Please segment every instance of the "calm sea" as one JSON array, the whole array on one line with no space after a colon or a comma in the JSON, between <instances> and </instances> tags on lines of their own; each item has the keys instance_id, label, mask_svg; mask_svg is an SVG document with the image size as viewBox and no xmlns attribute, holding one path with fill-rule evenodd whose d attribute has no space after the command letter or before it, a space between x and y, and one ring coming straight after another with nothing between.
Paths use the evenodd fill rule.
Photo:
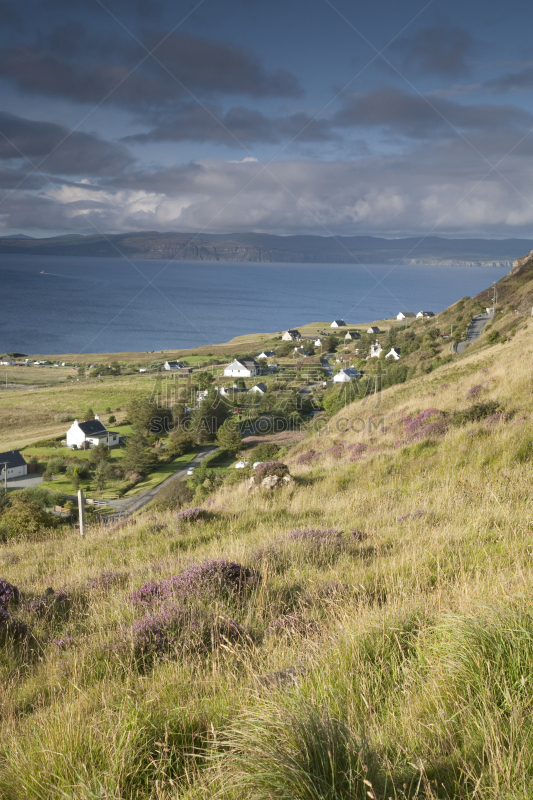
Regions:
<instances>
[{"instance_id":1,"label":"calm sea","mask_svg":"<svg viewBox=\"0 0 533 800\"><path fill-rule=\"evenodd\" d=\"M505 268L483 267L391 266L174 262L165 261L1 255L0 260L0 352L18 351L30 354L84 353L178 349L222 342L245 333L278 331L310 322L343 318L351 324L392 317L402 310L442 310L460 298L477 294L505 275Z\"/></svg>"}]
</instances>

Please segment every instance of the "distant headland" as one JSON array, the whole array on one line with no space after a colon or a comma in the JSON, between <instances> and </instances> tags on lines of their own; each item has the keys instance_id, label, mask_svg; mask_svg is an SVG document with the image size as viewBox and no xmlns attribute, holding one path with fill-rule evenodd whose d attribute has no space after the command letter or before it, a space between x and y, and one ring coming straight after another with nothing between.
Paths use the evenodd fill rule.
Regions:
<instances>
[{"instance_id":1,"label":"distant headland","mask_svg":"<svg viewBox=\"0 0 533 800\"><path fill-rule=\"evenodd\" d=\"M137 258L216 262L375 264L494 266L511 268L512 262L525 252L533 251L533 240L521 239L449 239L436 236L389 239L370 236L326 236L304 235L282 236L257 233L198 234L190 233L169 233L148 231L135 233L81 235L77 234L44 238L34 238L23 235L0 236L0 254L48 255L52 256Z\"/></svg>"}]
</instances>

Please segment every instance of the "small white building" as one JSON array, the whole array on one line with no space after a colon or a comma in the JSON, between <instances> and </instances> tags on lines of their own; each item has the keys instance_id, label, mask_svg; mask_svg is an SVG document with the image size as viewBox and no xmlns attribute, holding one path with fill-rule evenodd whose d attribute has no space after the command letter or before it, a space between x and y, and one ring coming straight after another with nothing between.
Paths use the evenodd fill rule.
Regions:
<instances>
[{"instance_id":1,"label":"small white building","mask_svg":"<svg viewBox=\"0 0 533 800\"><path fill-rule=\"evenodd\" d=\"M392 358L396 361L400 359L401 353L401 348L397 347L392 347L390 351L386 354L385 358L387 359Z\"/></svg>"},{"instance_id":2,"label":"small white building","mask_svg":"<svg viewBox=\"0 0 533 800\"><path fill-rule=\"evenodd\" d=\"M284 332L281 338L284 341L297 341L302 338L300 332L296 329L289 329Z\"/></svg>"},{"instance_id":3,"label":"small white building","mask_svg":"<svg viewBox=\"0 0 533 800\"><path fill-rule=\"evenodd\" d=\"M415 318L415 316L414 312L406 311L408 312L399 312L396 317L397 320L404 320L410 318Z\"/></svg>"},{"instance_id":4,"label":"small white building","mask_svg":"<svg viewBox=\"0 0 533 800\"><path fill-rule=\"evenodd\" d=\"M0 480L5 480L6 476L5 472L7 468L7 480L26 475L27 473L27 465L21 453L17 450L0 453Z\"/></svg>"},{"instance_id":5,"label":"small white building","mask_svg":"<svg viewBox=\"0 0 533 800\"><path fill-rule=\"evenodd\" d=\"M183 364L181 362L177 361L166 361L164 364L164 369L168 371L175 371L179 370L183 368Z\"/></svg>"},{"instance_id":6,"label":"small white building","mask_svg":"<svg viewBox=\"0 0 533 800\"><path fill-rule=\"evenodd\" d=\"M353 341L357 340L361 338L360 333L356 331L350 331L348 332L347 332L344 338L345 341Z\"/></svg>"},{"instance_id":7,"label":"small white building","mask_svg":"<svg viewBox=\"0 0 533 800\"><path fill-rule=\"evenodd\" d=\"M332 328L336 328L345 327L346 325L345 321L341 319L337 320L333 320L333 321L330 326Z\"/></svg>"},{"instance_id":8,"label":"small white building","mask_svg":"<svg viewBox=\"0 0 533 800\"><path fill-rule=\"evenodd\" d=\"M224 377L236 377L245 378L254 377L261 374L261 366L252 358L245 358L241 359L236 359L224 368Z\"/></svg>"},{"instance_id":9,"label":"small white building","mask_svg":"<svg viewBox=\"0 0 533 800\"><path fill-rule=\"evenodd\" d=\"M275 357L275 353L272 351L263 351L258 356L257 354L256 359L268 359L274 357Z\"/></svg>"},{"instance_id":10,"label":"small white building","mask_svg":"<svg viewBox=\"0 0 533 800\"><path fill-rule=\"evenodd\" d=\"M420 311L416 314L416 318L431 318L435 316L434 312L430 311Z\"/></svg>"},{"instance_id":11,"label":"small white building","mask_svg":"<svg viewBox=\"0 0 533 800\"><path fill-rule=\"evenodd\" d=\"M119 445L119 433L115 431L108 431L100 419L96 414L93 420L82 422L74 421L71 427L67 432L66 437L67 446L71 447L74 445L80 449L88 449L97 446L102 443L109 447L113 447Z\"/></svg>"},{"instance_id":12,"label":"small white building","mask_svg":"<svg viewBox=\"0 0 533 800\"><path fill-rule=\"evenodd\" d=\"M314 343L315 347L321 347L323 342L324 341L320 338L318 338L314 340ZM533 316L533 312L532 310L532 314Z\"/></svg>"},{"instance_id":13,"label":"small white building","mask_svg":"<svg viewBox=\"0 0 533 800\"><path fill-rule=\"evenodd\" d=\"M257 395L263 396L267 391L267 385L261 382L253 386L249 391L252 393L259 394Z\"/></svg>"},{"instance_id":14,"label":"small white building","mask_svg":"<svg viewBox=\"0 0 533 800\"><path fill-rule=\"evenodd\" d=\"M297 357L299 356L302 357L308 357L309 353L304 349L305 348L301 346L299 347L295 347L293 351L293 355Z\"/></svg>"},{"instance_id":15,"label":"small white building","mask_svg":"<svg viewBox=\"0 0 533 800\"><path fill-rule=\"evenodd\" d=\"M370 353L369 358L379 357L383 349L382 344L378 341L374 342L376 343L370 345Z\"/></svg>"},{"instance_id":16,"label":"small white building","mask_svg":"<svg viewBox=\"0 0 533 800\"><path fill-rule=\"evenodd\" d=\"M381 333L379 327L375 326L370 326L365 333L373 335Z\"/></svg>"},{"instance_id":17,"label":"small white building","mask_svg":"<svg viewBox=\"0 0 533 800\"><path fill-rule=\"evenodd\" d=\"M361 374L358 370L352 367L348 367L343 369L342 369L334 376L333 381L335 383L347 383L351 381L359 378Z\"/></svg>"},{"instance_id":18,"label":"small white building","mask_svg":"<svg viewBox=\"0 0 533 800\"><path fill-rule=\"evenodd\" d=\"M15 360L11 358L7 357L0 360L0 365L5 365L5 366L9 365L11 366L15 364Z\"/></svg>"}]
</instances>

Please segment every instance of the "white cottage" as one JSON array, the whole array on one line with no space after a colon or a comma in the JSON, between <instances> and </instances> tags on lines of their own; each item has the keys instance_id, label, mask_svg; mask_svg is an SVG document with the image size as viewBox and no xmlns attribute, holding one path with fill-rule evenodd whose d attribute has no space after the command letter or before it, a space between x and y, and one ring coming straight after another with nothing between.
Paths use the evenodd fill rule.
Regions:
<instances>
[{"instance_id":1,"label":"white cottage","mask_svg":"<svg viewBox=\"0 0 533 800\"><path fill-rule=\"evenodd\" d=\"M435 316L434 312L430 311L420 311L416 314L416 318L431 318Z\"/></svg>"},{"instance_id":2,"label":"white cottage","mask_svg":"<svg viewBox=\"0 0 533 800\"><path fill-rule=\"evenodd\" d=\"M261 374L261 366L252 358L245 358L241 359L236 359L225 367L224 372L224 376L229 377L236 377L245 378L254 377Z\"/></svg>"},{"instance_id":3,"label":"white cottage","mask_svg":"<svg viewBox=\"0 0 533 800\"><path fill-rule=\"evenodd\" d=\"M93 420L82 422L74 421L66 436L67 446L71 447L75 445L78 449L88 449L96 446L101 443L111 447L119 445L119 433L115 431L108 431L97 414Z\"/></svg>"},{"instance_id":4,"label":"white cottage","mask_svg":"<svg viewBox=\"0 0 533 800\"><path fill-rule=\"evenodd\" d=\"M333 320L333 321L330 326L332 328L336 328L345 327L346 325L345 321L341 319L337 320Z\"/></svg>"},{"instance_id":5,"label":"white cottage","mask_svg":"<svg viewBox=\"0 0 533 800\"><path fill-rule=\"evenodd\" d=\"M0 480L6 480L6 468L7 470L7 479L23 476L27 474L27 465L21 453L17 450L0 453Z\"/></svg>"},{"instance_id":6,"label":"white cottage","mask_svg":"<svg viewBox=\"0 0 533 800\"><path fill-rule=\"evenodd\" d=\"M375 326L371 326L367 329L366 333L369 334L378 334L381 332L380 331L379 327Z\"/></svg>"},{"instance_id":7,"label":"white cottage","mask_svg":"<svg viewBox=\"0 0 533 800\"><path fill-rule=\"evenodd\" d=\"M415 316L414 312L407 311L409 312L399 312L397 315L396 319L399 320L404 320L408 318L415 318Z\"/></svg>"},{"instance_id":8,"label":"white cottage","mask_svg":"<svg viewBox=\"0 0 533 800\"><path fill-rule=\"evenodd\" d=\"M401 353L401 348L397 347L392 347L390 351L386 354L385 358L387 359L392 358L396 361L400 359Z\"/></svg>"},{"instance_id":9,"label":"white cottage","mask_svg":"<svg viewBox=\"0 0 533 800\"><path fill-rule=\"evenodd\" d=\"M262 396L267 392L267 385L261 382L253 386L249 391L252 393Z\"/></svg>"},{"instance_id":10,"label":"white cottage","mask_svg":"<svg viewBox=\"0 0 533 800\"><path fill-rule=\"evenodd\" d=\"M347 383L360 377L361 373L356 369L351 367L346 368L342 369L334 376L333 381L335 383Z\"/></svg>"},{"instance_id":11,"label":"white cottage","mask_svg":"<svg viewBox=\"0 0 533 800\"><path fill-rule=\"evenodd\" d=\"M176 371L182 369L184 365L181 362L177 361L166 361L164 364L164 369L168 371Z\"/></svg>"},{"instance_id":12,"label":"white cottage","mask_svg":"<svg viewBox=\"0 0 533 800\"><path fill-rule=\"evenodd\" d=\"M289 329L284 332L281 338L284 341L297 341L302 338L300 332L296 329Z\"/></svg>"},{"instance_id":13,"label":"white cottage","mask_svg":"<svg viewBox=\"0 0 533 800\"><path fill-rule=\"evenodd\" d=\"M378 341L374 342L376 343L370 345L370 358L379 357L383 349L382 344Z\"/></svg>"}]
</instances>

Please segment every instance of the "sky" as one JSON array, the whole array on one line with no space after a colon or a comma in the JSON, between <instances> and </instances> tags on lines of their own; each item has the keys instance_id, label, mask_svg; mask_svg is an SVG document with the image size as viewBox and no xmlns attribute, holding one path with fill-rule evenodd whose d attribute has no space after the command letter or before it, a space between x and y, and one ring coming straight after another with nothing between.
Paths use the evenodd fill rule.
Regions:
<instances>
[{"instance_id":1,"label":"sky","mask_svg":"<svg viewBox=\"0 0 533 800\"><path fill-rule=\"evenodd\" d=\"M276 234L484 237L533 237L533 58L530 45L533 8L526 0L291 0L29 0L0 0L0 233L45 236L70 233L93 234L148 230L205 233L253 231Z\"/></svg>"}]
</instances>

